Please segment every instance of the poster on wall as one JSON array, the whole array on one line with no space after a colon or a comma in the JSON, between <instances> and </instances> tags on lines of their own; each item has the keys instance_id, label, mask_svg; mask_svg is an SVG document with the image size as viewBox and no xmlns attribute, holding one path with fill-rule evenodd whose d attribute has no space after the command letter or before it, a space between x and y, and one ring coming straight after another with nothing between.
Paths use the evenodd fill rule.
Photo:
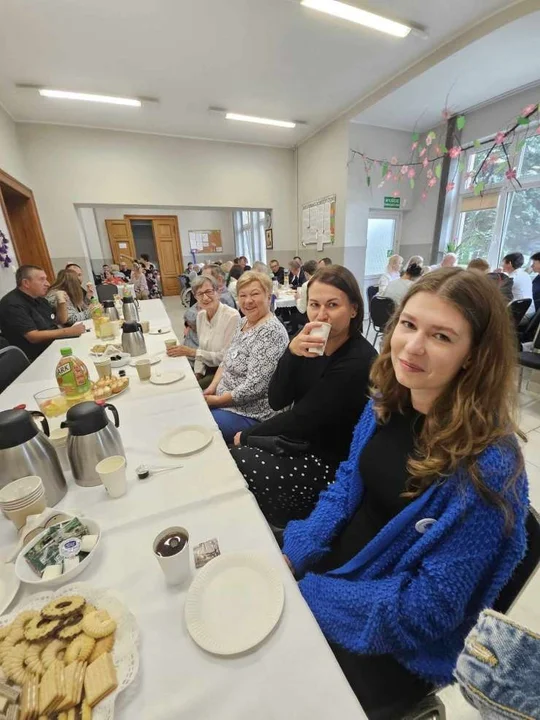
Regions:
<instances>
[{"instance_id":1,"label":"poster on wall","mask_svg":"<svg viewBox=\"0 0 540 720\"><path fill-rule=\"evenodd\" d=\"M223 253L223 248L222 241L221 230L188 230L190 248L192 252L205 254L214 253Z\"/></svg>"},{"instance_id":2,"label":"poster on wall","mask_svg":"<svg viewBox=\"0 0 540 720\"><path fill-rule=\"evenodd\" d=\"M317 250L322 250L325 244L334 244L335 238L335 225L336 195L331 195L303 205L302 212L302 225L301 232L303 245L317 244Z\"/></svg>"}]
</instances>

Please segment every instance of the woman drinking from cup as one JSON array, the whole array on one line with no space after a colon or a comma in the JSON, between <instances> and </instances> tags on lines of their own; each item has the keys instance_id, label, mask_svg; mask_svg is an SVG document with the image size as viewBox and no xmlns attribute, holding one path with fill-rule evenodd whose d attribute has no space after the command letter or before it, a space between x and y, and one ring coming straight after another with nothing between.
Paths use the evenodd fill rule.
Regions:
<instances>
[{"instance_id":1,"label":"woman drinking from cup","mask_svg":"<svg viewBox=\"0 0 540 720\"><path fill-rule=\"evenodd\" d=\"M46 297L51 306L55 309L57 322L64 326L70 326L77 322L81 322L91 317L91 312L85 297L85 291L75 273L68 270L60 270L53 284L50 288Z\"/></svg>"},{"instance_id":2,"label":"woman drinking from cup","mask_svg":"<svg viewBox=\"0 0 540 720\"><path fill-rule=\"evenodd\" d=\"M185 356L194 360L194 371L202 388L209 386L237 328L240 317L238 311L220 302L220 296L217 282L212 276L204 276L196 278L191 287L199 309L196 322L199 345L197 349L183 345L168 348L167 354L172 357Z\"/></svg>"},{"instance_id":3,"label":"woman drinking from cup","mask_svg":"<svg viewBox=\"0 0 540 720\"><path fill-rule=\"evenodd\" d=\"M517 404L515 342L509 314L497 289L484 275L456 268L433 271L412 286L388 326L381 354L370 371L374 392L354 432L349 457L338 470L335 482L323 493L309 519L291 522L285 530L283 551L304 596L370 720L394 720L402 717L433 688L453 681L452 673L465 639L482 608L491 606L510 578L526 549L525 517L528 511L528 485L513 415Z\"/></svg>"},{"instance_id":4,"label":"woman drinking from cup","mask_svg":"<svg viewBox=\"0 0 540 720\"><path fill-rule=\"evenodd\" d=\"M270 311L272 283L269 277L261 273L249 271L243 273L237 283L238 304L244 316L237 329L211 384L203 393L226 442L231 443L236 433L271 417L274 413L268 402L268 386L278 362L288 343L288 336L284 327Z\"/></svg>"},{"instance_id":5,"label":"woman drinking from cup","mask_svg":"<svg viewBox=\"0 0 540 720\"><path fill-rule=\"evenodd\" d=\"M333 479L339 463L347 457L354 427L368 399L368 384L370 367L377 354L371 344L362 336L363 302L358 283L350 271L337 264L316 271L307 288L307 315L309 321L293 339L280 360L270 383L268 397L271 408L285 411L236 435L232 454L267 519L272 525L282 528L292 519L305 518L313 509L321 492ZM314 335L326 326L331 327L327 340Z\"/></svg>"}]
</instances>

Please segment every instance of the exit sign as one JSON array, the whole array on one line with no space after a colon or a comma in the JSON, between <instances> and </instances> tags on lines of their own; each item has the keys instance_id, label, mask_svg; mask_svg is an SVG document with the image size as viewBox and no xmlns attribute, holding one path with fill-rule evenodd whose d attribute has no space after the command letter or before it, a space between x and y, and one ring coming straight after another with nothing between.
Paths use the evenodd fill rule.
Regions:
<instances>
[{"instance_id":1,"label":"exit sign","mask_svg":"<svg viewBox=\"0 0 540 720\"><path fill-rule=\"evenodd\" d=\"M400 209L400 205L401 199L400 197L386 196L384 198L384 209Z\"/></svg>"}]
</instances>

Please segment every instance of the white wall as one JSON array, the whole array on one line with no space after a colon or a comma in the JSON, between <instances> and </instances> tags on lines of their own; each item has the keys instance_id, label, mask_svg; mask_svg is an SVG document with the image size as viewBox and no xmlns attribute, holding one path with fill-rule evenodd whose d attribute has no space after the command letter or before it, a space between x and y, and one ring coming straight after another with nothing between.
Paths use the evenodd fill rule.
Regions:
<instances>
[{"instance_id":1,"label":"white wall","mask_svg":"<svg viewBox=\"0 0 540 720\"><path fill-rule=\"evenodd\" d=\"M19 181L26 184L27 182L27 176L22 153L19 141L17 134L16 125L0 105L0 169L12 176Z\"/></svg>"},{"instance_id":2,"label":"white wall","mask_svg":"<svg viewBox=\"0 0 540 720\"><path fill-rule=\"evenodd\" d=\"M499 131L508 129L526 105L539 103L539 93L537 87L509 96L497 102L492 103L466 115L466 124L462 134L462 144L488 137Z\"/></svg>"},{"instance_id":3,"label":"white wall","mask_svg":"<svg viewBox=\"0 0 540 720\"><path fill-rule=\"evenodd\" d=\"M23 123L17 127L31 186L34 191L51 256L57 268L77 255L84 260L77 223L76 205L94 206L98 205L182 207L268 208L273 210L274 246L277 250L295 249L296 229L296 179L293 150L183 139L133 133Z\"/></svg>"},{"instance_id":4,"label":"white wall","mask_svg":"<svg viewBox=\"0 0 540 720\"><path fill-rule=\"evenodd\" d=\"M235 254L233 219L233 211L229 209L201 209L170 207L164 208L129 206L131 207L101 206L94 209L84 209L94 212L102 252L100 256L92 255L93 259L100 257L100 264L111 261L111 252L105 223L105 219L123 219L125 215L175 215L178 220L182 253L184 265L193 260L190 250L189 241L189 231L198 230L221 230L223 253L218 255L214 254L197 254L197 260L207 263L217 259L223 262L234 258ZM95 270L100 271L97 266Z\"/></svg>"}]
</instances>

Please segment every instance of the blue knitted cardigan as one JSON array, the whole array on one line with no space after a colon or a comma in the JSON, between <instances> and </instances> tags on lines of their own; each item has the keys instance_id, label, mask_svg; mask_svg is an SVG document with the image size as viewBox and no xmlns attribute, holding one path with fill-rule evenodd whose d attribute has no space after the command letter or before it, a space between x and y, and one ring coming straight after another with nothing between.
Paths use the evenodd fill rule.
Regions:
<instances>
[{"instance_id":1,"label":"blue knitted cardigan","mask_svg":"<svg viewBox=\"0 0 540 720\"><path fill-rule=\"evenodd\" d=\"M526 550L525 520L528 509L528 483L525 473L520 474L515 491L507 492L505 485L516 469L517 457L516 446L513 442L490 446L479 457L479 468L484 481L490 488L507 496L516 516L511 533L505 532L504 513L485 502L477 493L465 472L461 471L431 486L390 521L369 544L344 566L324 574L304 573L330 550L331 543L351 518L362 500L363 486L359 470L359 456L377 427L373 402L369 402L355 430L348 460L339 465L335 483L322 493L315 509L307 520L291 522L287 525L283 550L295 569L301 591L328 640L358 654L390 654L412 672L437 685L448 684L466 636L483 608L491 606L509 579ZM419 521L428 518L434 521L427 530Z\"/></svg>"}]
</instances>

